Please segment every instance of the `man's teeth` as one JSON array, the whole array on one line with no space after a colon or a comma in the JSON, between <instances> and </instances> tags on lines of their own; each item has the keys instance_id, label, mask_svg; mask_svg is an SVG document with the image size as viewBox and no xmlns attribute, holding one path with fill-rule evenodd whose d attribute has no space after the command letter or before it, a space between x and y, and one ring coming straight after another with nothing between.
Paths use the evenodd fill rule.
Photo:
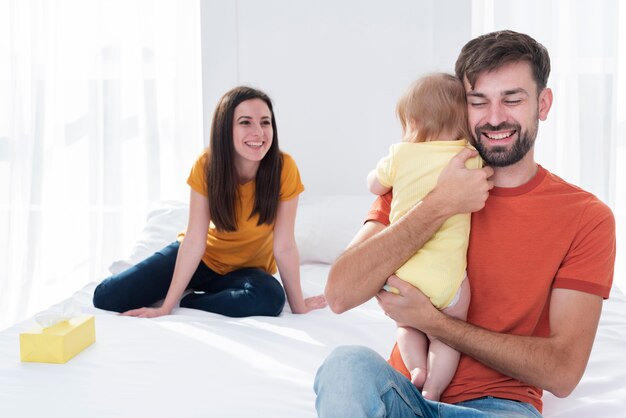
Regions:
<instances>
[{"instance_id":1,"label":"man's teeth","mask_svg":"<svg viewBox=\"0 0 626 418\"><path fill-rule=\"evenodd\" d=\"M504 139L512 135L514 133L510 132L509 133L491 134L486 134L487 137L494 140L499 140Z\"/></svg>"}]
</instances>

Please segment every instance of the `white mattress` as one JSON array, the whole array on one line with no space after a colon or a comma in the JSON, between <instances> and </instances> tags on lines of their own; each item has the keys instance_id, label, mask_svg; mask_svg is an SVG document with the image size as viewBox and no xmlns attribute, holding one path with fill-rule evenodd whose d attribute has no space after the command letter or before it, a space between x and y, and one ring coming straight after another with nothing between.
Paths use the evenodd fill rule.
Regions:
<instances>
[{"instance_id":1,"label":"white mattress","mask_svg":"<svg viewBox=\"0 0 626 418\"><path fill-rule=\"evenodd\" d=\"M179 308L170 316L153 319L139 319L119 316L91 307L91 295L95 284L90 284L70 298L77 302L85 312L96 314L97 342L69 362L63 365L19 362L18 334L32 326L32 320L20 323L0 333L0 417L249 417L298 418L315 417L313 381L317 368L335 346L347 344L367 345L387 357L395 337L395 327L373 300L343 315L336 315L326 309L306 315L292 315L288 309L278 318L257 317L234 319L203 312ZM568 399L557 399L547 393L545 397L545 417L585 418L592 416L623 417L626 406L626 369L623 356L626 339L626 297L616 291L605 304L601 324L586 374L577 389ZM326 263L302 266L303 288L308 295L321 293L329 267ZM61 310L58 304L47 311L52 312Z\"/></svg>"}]
</instances>

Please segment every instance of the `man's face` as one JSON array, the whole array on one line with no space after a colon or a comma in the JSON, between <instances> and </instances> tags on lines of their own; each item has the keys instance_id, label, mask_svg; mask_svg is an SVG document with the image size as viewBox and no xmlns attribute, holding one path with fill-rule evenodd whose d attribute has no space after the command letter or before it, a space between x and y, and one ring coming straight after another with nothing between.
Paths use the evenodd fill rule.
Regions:
<instances>
[{"instance_id":1,"label":"man's face","mask_svg":"<svg viewBox=\"0 0 626 418\"><path fill-rule=\"evenodd\" d=\"M464 80L468 103L468 112L470 129L474 134L475 144L482 157L488 165L496 167L509 166L518 162L527 156L533 158L529 151L533 149L537 133L539 120L545 120L551 104L551 92L545 88L538 96L536 83L533 78L530 63L523 61L508 63L497 69L480 74L477 78L473 90L467 80Z\"/></svg>"}]
</instances>

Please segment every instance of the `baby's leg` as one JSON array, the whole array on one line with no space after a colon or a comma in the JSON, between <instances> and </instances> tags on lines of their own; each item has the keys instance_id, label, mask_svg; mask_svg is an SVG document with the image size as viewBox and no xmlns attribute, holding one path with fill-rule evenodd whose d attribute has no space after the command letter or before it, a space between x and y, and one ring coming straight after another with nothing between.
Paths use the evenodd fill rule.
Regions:
<instances>
[{"instance_id":1,"label":"baby's leg","mask_svg":"<svg viewBox=\"0 0 626 418\"><path fill-rule=\"evenodd\" d=\"M460 353L454 349L437 339L431 338L430 342L428 356L428 372L422 393L423 397L430 400L438 401L442 393L450 383L456 371L460 357ZM470 299L470 287L466 278L461 285L459 299L453 306L443 309L443 312L450 316L464 320L466 320Z\"/></svg>"},{"instance_id":2,"label":"baby's leg","mask_svg":"<svg viewBox=\"0 0 626 418\"><path fill-rule=\"evenodd\" d=\"M399 326L397 332L397 340L399 349L404 363L411 374L411 381L417 388L421 390L426 379L427 370L426 366L428 347L428 340L425 334L416 329L409 327Z\"/></svg>"},{"instance_id":3,"label":"baby's leg","mask_svg":"<svg viewBox=\"0 0 626 418\"><path fill-rule=\"evenodd\" d=\"M437 339L433 339L430 343L428 357L428 372L426 380L424 384L422 394L424 398L435 401L439 401L439 398L450 382L455 374L458 363L460 357L460 353Z\"/></svg>"}]
</instances>

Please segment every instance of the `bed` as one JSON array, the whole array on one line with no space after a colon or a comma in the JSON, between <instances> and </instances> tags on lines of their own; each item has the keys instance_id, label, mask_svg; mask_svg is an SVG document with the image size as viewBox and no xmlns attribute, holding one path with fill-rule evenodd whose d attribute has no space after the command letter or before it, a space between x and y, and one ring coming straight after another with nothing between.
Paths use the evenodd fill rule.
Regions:
<instances>
[{"instance_id":1,"label":"bed","mask_svg":"<svg viewBox=\"0 0 626 418\"><path fill-rule=\"evenodd\" d=\"M97 341L66 364L21 363L19 359L19 334L34 325L31 318L0 332L0 417L257 417L315 418L313 380L318 367L335 346L350 344L367 345L386 357L395 338L395 326L372 300L342 315L335 315L328 308L305 315L293 315L287 307L279 318L255 317L236 319L178 307L170 316L153 319L127 318L94 308L90 300L99 278L45 312L57 313L69 302L79 305L83 312L95 315ZM586 374L574 393L566 399L557 399L547 392L544 396L544 417L594 417L624 417L626 406L626 363L622 358L626 341L626 297L615 287L610 299L605 303L601 322ZM307 295L322 293L329 266L358 229L363 215L371 202L371 196L332 196L301 199L295 236L301 251L303 289ZM164 202L150 211L144 230L127 258L112 263L110 271L118 271L143 258L173 239L186 222L186 205L174 202Z\"/></svg>"}]
</instances>

